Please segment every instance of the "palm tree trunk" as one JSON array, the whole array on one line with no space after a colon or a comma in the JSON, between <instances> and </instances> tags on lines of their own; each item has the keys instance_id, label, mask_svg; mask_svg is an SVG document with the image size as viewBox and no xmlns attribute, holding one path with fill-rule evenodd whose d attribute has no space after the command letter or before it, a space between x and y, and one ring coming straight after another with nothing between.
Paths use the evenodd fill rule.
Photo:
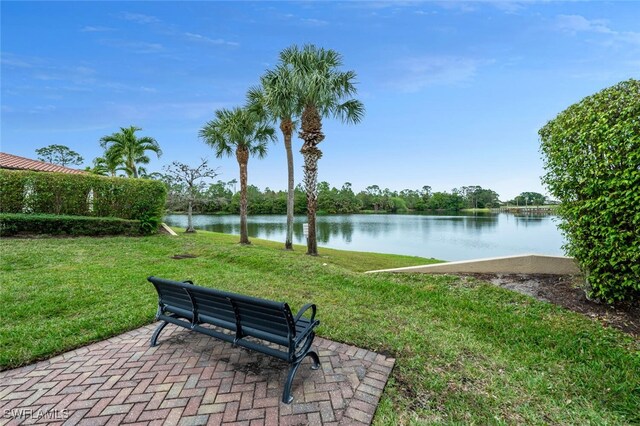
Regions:
<instances>
[{"instance_id":1,"label":"palm tree trunk","mask_svg":"<svg viewBox=\"0 0 640 426\"><path fill-rule=\"evenodd\" d=\"M307 255L318 255L317 247L316 224L317 200L317 164L323 153L316 147L303 145L301 150L304 160L304 181L307 198L307 215L308 227L307 250Z\"/></svg>"},{"instance_id":2,"label":"palm tree trunk","mask_svg":"<svg viewBox=\"0 0 640 426\"><path fill-rule=\"evenodd\" d=\"M293 236L294 208L294 169L292 147L292 139L293 123L289 118L281 121L280 128L284 137L284 143L287 157L288 175L287 213L286 237L285 244L285 250L293 250L292 240Z\"/></svg>"},{"instance_id":3,"label":"palm tree trunk","mask_svg":"<svg viewBox=\"0 0 640 426\"><path fill-rule=\"evenodd\" d=\"M240 244L251 244L248 237L247 220L247 167L249 154L248 149L244 148L238 147L236 151L236 155L240 171Z\"/></svg>"},{"instance_id":4,"label":"palm tree trunk","mask_svg":"<svg viewBox=\"0 0 640 426\"><path fill-rule=\"evenodd\" d=\"M138 178L138 172L135 164L133 160L131 158L130 161L129 159L131 175L134 177L132 178Z\"/></svg>"},{"instance_id":5,"label":"palm tree trunk","mask_svg":"<svg viewBox=\"0 0 640 426\"><path fill-rule=\"evenodd\" d=\"M191 198L189 198L188 203L188 226L186 230L184 231L187 233L194 233L196 232L193 226L192 221L192 205L193 203Z\"/></svg>"},{"instance_id":6,"label":"palm tree trunk","mask_svg":"<svg viewBox=\"0 0 640 426\"><path fill-rule=\"evenodd\" d=\"M317 256L316 218L317 206L317 164L323 153L316 147L324 138L322 131L321 117L314 105L306 105L302 115L301 126L302 130L299 135L304 141L301 151L304 159L304 181L307 198L308 229L307 248L307 254Z\"/></svg>"}]
</instances>

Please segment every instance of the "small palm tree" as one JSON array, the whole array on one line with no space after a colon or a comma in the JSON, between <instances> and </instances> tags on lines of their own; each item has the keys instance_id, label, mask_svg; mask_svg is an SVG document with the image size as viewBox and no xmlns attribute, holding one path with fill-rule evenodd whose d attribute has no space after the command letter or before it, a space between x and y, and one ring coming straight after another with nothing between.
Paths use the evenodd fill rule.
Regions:
<instances>
[{"instance_id":1,"label":"small palm tree","mask_svg":"<svg viewBox=\"0 0 640 426\"><path fill-rule=\"evenodd\" d=\"M86 166L85 171L101 176L105 176L109 175L110 170L108 168L105 158L101 157L98 157L93 160L93 167Z\"/></svg>"},{"instance_id":2,"label":"small palm tree","mask_svg":"<svg viewBox=\"0 0 640 426\"><path fill-rule=\"evenodd\" d=\"M162 153L158 143L154 138L146 136L140 138L136 137L135 132L143 129L133 126L126 128L121 128L120 131L101 138L101 145L105 150L105 157L108 167L114 176L117 169L114 165L122 166L128 177L139 178L139 168L138 164L148 164L150 161L147 151L155 152L159 159Z\"/></svg>"},{"instance_id":3,"label":"small palm tree","mask_svg":"<svg viewBox=\"0 0 640 426\"><path fill-rule=\"evenodd\" d=\"M240 181L240 244L251 244L248 238L247 223L247 173L248 159L252 154L261 158L266 155L268 142L274 140L274 129L267 124L259 115L247 109L237 108L231 109L223 109L215 111L215 118L207 123L200 131L199 135L207 144L213 148L217 157L230 156L235 152L239 167Z\"/></svg>"},{"instance_id":4,"label":"small palm tree","mask_svg":"<svg viewBox=\"0 0 640 426\"><path fill-rule=\"evenodd\" d=\"M302 110L300 138L304 140L301 150L304 160L304 181L307 198L308 226L307 255L317 255L316 222L317 198L317 163L323 154L317 146L325 137L322 131L322 117L335 117L346 123L359 123L364 115L364 106L360 101L350 98L356 94L355 82L356 74L352 71L341 72L337 69L342 65L342 56L335 51L319 48L313 45L306 45L301 49L294 45L282 51L280 55L281 63L292 68L292 74L295 87L297 101Z\"/></svg>"},{"instance_id":5,"label":"small palm tree","mask_svg":"<svg viewBox=\"0 0 640 426\"><path fill-rule=\"evenodd\" d=\"M251 88L247 95L249 108L271 121L280 121L279 126L283 136L287 159L288 175L287 218L285 249L292 250L294 211L294 169L292 147L292 134L295 127L294 119L300 115L301 110L296 94L291 67L281 63L273 70L268 70L261 78L261 86Z\"/></svg>"}]
</instances>

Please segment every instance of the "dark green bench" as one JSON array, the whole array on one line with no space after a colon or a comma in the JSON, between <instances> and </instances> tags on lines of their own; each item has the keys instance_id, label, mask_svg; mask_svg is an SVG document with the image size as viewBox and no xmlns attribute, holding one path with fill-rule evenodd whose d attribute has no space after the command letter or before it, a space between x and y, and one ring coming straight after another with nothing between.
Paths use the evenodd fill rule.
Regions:
<instances>
[{"instance_id":1,"label":"dark green bench","mask_svg":"<svg viewBox=\"0 0 640 426\"><path fill-rule=\"evenodd\" d=\"M156 319L163 321L156 329L151 339L151 346L156 346L158 337L166 325L170 323L220 339L288 362L291 366L284 388L282 402L289 404L293 399L290 394L292 382L302 361L306 356L310 356L313 362L312 369L318 369L320 365L318 355L310 350L319 321L315 319L316 307L313 303L302 307L294 317L287 303L271 301L194 285L191 281L180 282L154 277L147 278L155 287L159 297ZM279 345L283 350L268 346L267 342ZM311 309L309 318L302 315ZM217 328L206 327L202 325L211 325ZM247 340L248 336L256 339Z\"/></svg>"}]
</instances>

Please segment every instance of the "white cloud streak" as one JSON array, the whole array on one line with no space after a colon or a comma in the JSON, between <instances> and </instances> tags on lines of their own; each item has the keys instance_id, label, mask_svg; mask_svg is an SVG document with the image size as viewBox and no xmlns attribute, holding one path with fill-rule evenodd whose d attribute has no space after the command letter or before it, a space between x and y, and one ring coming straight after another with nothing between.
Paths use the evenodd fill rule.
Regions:
<instances>
[{"instance_id":1,"label":"white cloud streak","mask_svg":"<svg viewBox=\"0 0 640 426\"><path fill-rule=\"evenodd\" d=\"M203 35L195 33L186 32L184 35L187 39L194 41L215 45L239 46L239 43L235 42L228 41L220 38L213 39Z\"/></svg>"},{"instance_id":2,"label":"white cloud streak","mask_svg":"<svg viewBox=\"0 0 640 426\"><path fill-rule=\"evenodd\" d=\"M559 15L556 19L556 25L558 29L575 35L579 32L593 32L607 34L611 34L615 33L607 26L607 20L590 20L580 15Z\"/></svg>"},{"instance_id":3,"label":"white cloud streak","mask_svg":"<svg viewBox=\"0 0 640 426\"><path fill-rule=\"evenodd\" d=\"M479 67L488 62L470 58L447 56L427 56L425 57L416 57L404 59L398 62L395 72L400 77L392 81L391 85L400 90L407 92L417 92L429 86L446 85L453 85L471 81L475 76Z\"/></svg>"},{"instance_id":4,"label":"white cloud streak","mask_svg":"<svg viewBox=\"0 0 640 426\"><path fill-rule=\"evenodd\" d=\"M120 16L122 19L140 24L149 24L162 22L157 17L150 15L135 13L123 12Z\"/></svg>"},{"instance_id":5,"label":"white cloud streak","mask_svg":"<svg viewBox=\"0 0 640 426\"><path fill-rule=\"evenodd\" d=\"M33 68L35 65L33 60L23 58L6 52L2 52L0 59L0 65L15 68Z\"/></svg>"},{"instance_id":6,"label":"white cloud streak","mask_svg":"<svg viewBox=\"0 0 640 426\"><path fill-rule=\"evenodd\" d=\"M631 44L640 46L640 32L628 31L618 31L611 28L608 21L603 19L589 19L579 15L559 15L556 17L555 28L560 31L575 35L579 33L589 33L600 34L604 37L606 37L605 41L610 44L619 43Z\"/></svg>"},{"instance_id":7,"label":"white cloud streak","mask_svg":"<svg viewBox=\"0 0 640 426\"><path fill-rule=\"evenodd\" d=\"M95 26L85 26L79 31L82 32L106 32L115 31L115 29L107 27Z\"/></svg>"},{"instance_id":8,"label":"white cloud streak","mask_svg":"<svg viewBox=\"0 0 640 426\"><path fill-rule=\"evenodd\" d=\"M127 40L113 39L105 39L101 40L102 44L112 47L120 48L135 53L156 53L162 51L164 48L162 44L158 43L154 43L138 41Z\"/></svg>"}]
</instances>

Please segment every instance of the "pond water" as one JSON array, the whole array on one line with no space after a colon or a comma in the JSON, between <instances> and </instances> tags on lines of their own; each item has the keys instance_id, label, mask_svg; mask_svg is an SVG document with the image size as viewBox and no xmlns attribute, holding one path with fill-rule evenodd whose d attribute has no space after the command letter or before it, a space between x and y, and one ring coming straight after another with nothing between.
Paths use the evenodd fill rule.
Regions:
<instances>
[{"instance_id":1,"label":"pond water","mask_svg":"<svg viewBox=\"0 0 640 426\"><path fill-rule=\"evenodd\" d=\"M508 213L473 215L414 215L360 214L317 216L318 246L350 250L411 255L453 261L489 257L526 254L564 255L561 247L565 240L557 228L558 218L554 216L521 216ZM250 237L284 242L286 231L286 217L277 215L256 215L248 217L248 232ZM239 235L239 215L194 215L194 228ZM306 244L302 226L306 221L306 216L296 216L294 226L294 244ZM168 225L186 227L187 215L167 215L164 220Z\"/></svg>"}]
</instances>

